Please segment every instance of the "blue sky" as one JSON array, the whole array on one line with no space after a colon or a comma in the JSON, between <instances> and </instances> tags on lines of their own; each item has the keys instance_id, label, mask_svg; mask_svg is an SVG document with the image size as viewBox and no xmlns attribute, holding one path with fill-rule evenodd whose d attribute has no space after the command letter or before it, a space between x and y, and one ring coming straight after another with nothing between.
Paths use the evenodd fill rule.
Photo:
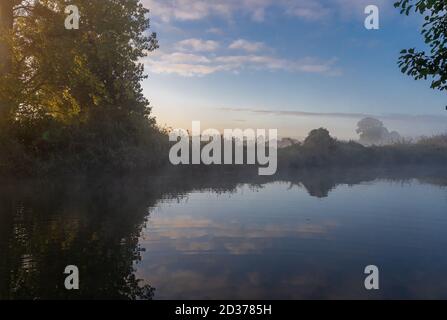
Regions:
<instances>
[{"instance_id":1,"label":"blue sky","mask_svg":"<svg viewBox=\"0 0 447 320\"><path fill-rule=\"evenodd\" d=\"M392 5L394 0L142 0L151 11L152 30L158 33L161 48L148 56L145 62L149 79L144 82L144 89L154 108L154 113L161 125L189 129L192 120L200 120L205 128L278 128L280 136L304 137L311 129L322 126L328 128L332 134L342 139L355 138L356 122L366 115L372 115L382 120L389 129L396 130L407 136L447 132L446 94L429 89L429 82L418 82L400 73L396 63L401 49L415 46L422 49L423 43L420 34L421 18L401 16ZM369 4L376 4L380 10L380 30L366 30L364 9Z\"/></svg>"}]
</instances>

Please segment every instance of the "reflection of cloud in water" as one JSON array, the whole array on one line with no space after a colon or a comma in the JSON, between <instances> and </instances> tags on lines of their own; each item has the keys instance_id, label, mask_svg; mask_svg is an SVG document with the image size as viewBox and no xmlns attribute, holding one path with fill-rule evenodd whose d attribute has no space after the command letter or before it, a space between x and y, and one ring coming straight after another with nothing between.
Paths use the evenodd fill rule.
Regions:
<instances>
[{"instance_id":1,"label":"reflection of cloud in water","mask_svg":"<svg viewBox=\"0 0 447 320\"><path fill-rule=\"evenodd\" d=\"M347 178L326 198L309 197L305 188L290 188L288 183L264 183L262 189L241 185L231 195L214 193L209 190L187 194L188 200L178 204L171 202L160 203L152 213L140 243L146 250L137 269L137 276L157 288L156 298L161 299L297 299L388 298L420 296L415 288L421 288L427 296L444 296L442 290L447 284L436 284L436 277L443 271L436 271L427 261L440 261L445 268L447 261L442 255L447 244L443 229L446 223L444 202L439 203L443 189L424 186L420 180L409 179L395 183L391 180L362 180L371 182L358 184ZM365 266L377 262L387 273L389 287L374 293L366 291L363 286ZM424 271L424 277L417 274L417 267L428 268L433 272ZM427 203L431 203L431 211L426 211ZM424 211L424 220L419 214ZM431 221L441 222L434 225ZM322 184L316 183L315 188Z\"/></svg>"},{"instance_id":2,"label":"reflection of cloud in water","mask_svg":"<svg viewBox=\"0 0 447 320\"><path fill-rule=\"evenodd\" d=\"M283 224L272 224L255 226L251 226L233 223L226 223L219 221L200 219L194 222L191 217L173 216L169 217L153 218L149 228L145 232L144 239L141 244L147 246L147 251L173 250L183 254L200 252L201 251L218 251L221 253L233 254L260 253L271 246L270 239L281 239L285 238L300 239L310 239L314 238L323 239L330 239L329 231L338 225L332 221L325 221L318 224L312 224L308 222Z\"/></svg>"},{"instance_id":3,"label":"reflection of cloud in water","mask_svg":"<svg viewBox=\"0 0 447 320\"><path fill-rule=\"evenodd\" d=\"M158 299L266 299L285 299L322 298L367 297L367 292L358 284L362 282L362 273L352 268L345 273L340 273L339 278L330 274L325 268L320 266L321 261L317 261L303 255L289 261L287 265L280 264L272 257L252 256L240 257L228 260L219 255L211 257L206 255L184 256L181 261L171 256L162 255L156 257L157 262L139 271L138 276L155 285L157 289L156 295ZM332 266L332 262L328 259L324 262L328 266Z\"/></svg>"},{"instance_id":4,"label":"reflection of cloud in water","mask_svg":"<svg viewBox=\"0 0 447 320\"><path fill-rule=\"evenodd\" d=\"M283 293L284 297L293 295L298 290L295 285L290 285L288 279L295 274L296 270L289 270L279 277L283 280L278 281L278 256L284 254L289 254L303 258L306 248L290 245L301 239L308 241L331 242L331 232L339 226L330 216L313 222L305 218L305 211L293 210L294 219L281 219L283 209L279 208L279 212L274 212L265 207L252 212L243 210L245 205L253 208L252 199L245 203L241 200L253 196L262 198L262 193L269 193L273 189L288 190L288 183L274 183L255 190L248 186L240 187L244 190L229 198L225 195L215 198L215 194L209 194L208 199L202 194L189 194L189 201L181 203L169 202L160 205L152 214L147 227L139 244L146 249L137 275L157 287L157 298L168 297L163 294L169 292L169 298L209 298L265 298L272 294L269 288L275 287L275 294ZM322 277L309 275L310 287ZM214 205L209 208L207 201L213 201ZM304 189L295 190L305 195ZM292 258L291 266L298 262ZM199 203L202 210L196 209ZM233 205L238 207L235 211Z\"/></svg>"}]
</instances>

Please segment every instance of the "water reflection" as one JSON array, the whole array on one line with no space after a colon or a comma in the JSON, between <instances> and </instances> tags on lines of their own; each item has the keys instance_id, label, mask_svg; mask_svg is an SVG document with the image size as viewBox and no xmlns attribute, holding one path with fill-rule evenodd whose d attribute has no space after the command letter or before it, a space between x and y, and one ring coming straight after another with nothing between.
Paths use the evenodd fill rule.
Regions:
<instances>
[{"instance_id":1,"label":"water reflection","mask_svg":"<svg viewBox=\"0 0 447 320\"><path fill-rule=\"evenodd\" d=\"M447 243L446 196L447 172L440 168L364 169L280 172L275 178L260 177L250 172L172 172L155 176L85 178L30 181L2 180L0 199L0 299L35 298L82 299L221 298L239 299L316 298L401 298L447 297L447 282L442 278L447 262L444 250ZM372 263L382 267L384 278L381 292L366 292L362 286L364 277L362 267ZM81 274L80 291L66 291L63 287L65 265L78 265Z\"/></svg>"},{"instance_id":2,"label":"water reflection","mask_svg":"<svg viewBox=\"0 0 447 320\"><path fill-rule=\"evenodd\" d=\"M97 183L70 180L69 182L39 181L20 183L3 180L0 201L0 250L1 254L0 269L0 298L7 299L52 298L56 299L77 298L91 299L104 298L118 299L123 298L150 298L154 292L150 286L140 285L133 272L133 262L140 258L140 249L138 245L138 238L147 213L147 208L157 200L148 192L147 197L134 191L131 184L123 185L118 180L103 180ZM63 272L66 265L75 265L79 267L81 278L81 291L66 291L63 286L64 280Z\"/></svg>"}]
</instances>

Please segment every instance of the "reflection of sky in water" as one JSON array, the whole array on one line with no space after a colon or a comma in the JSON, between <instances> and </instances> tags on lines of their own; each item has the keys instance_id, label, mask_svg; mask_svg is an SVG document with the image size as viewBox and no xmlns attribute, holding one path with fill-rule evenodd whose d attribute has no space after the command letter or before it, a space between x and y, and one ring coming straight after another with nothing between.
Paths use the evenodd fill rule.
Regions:
<instances>
[{"instance_id":1,"label":"reflection of sky in water","mask_svg":"<svg viewBox=\"0 0 447 320\"><path fill-rule=\"evenodd\" d=\"M137 266L137 275L156 288L155 298L214 298L246 299L257 298L378 298L447 297L447 279L443 276L447 266L445 250L447 243L447 197L444 188L417 183L402 183L380 181L352 186L341 185L326 198L310 197L305 189L285 183L271 183L256 189L243 184L235 193L192 192L180 201L171 200L160 203L152 212L139 244L145 249L142 260ZM363 268L370 264L377 264L381 270L381 291L372 293L365 291L363 285Z\"/></svg>"}]
</instances>

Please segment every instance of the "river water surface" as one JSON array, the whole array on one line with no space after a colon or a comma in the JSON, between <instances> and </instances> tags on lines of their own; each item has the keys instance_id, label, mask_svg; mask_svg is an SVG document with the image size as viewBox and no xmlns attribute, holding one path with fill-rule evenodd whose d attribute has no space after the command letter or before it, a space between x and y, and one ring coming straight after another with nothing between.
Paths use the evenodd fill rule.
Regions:
<instances>
[{"instance_id":1,"label":"river water surface","mask_svg":"<svg viewBox=\"0 0 447 320\"><path fill-rule=\"evenodd\" d=\"M63 184L50 182L4 183L1 200L0 277L0 298L76 298L191 299L305 299L447 298L447 174L442 170L394 169L370 171L334 171L288 174L269 180L236 176L155 177L123 180L117 179L71 181ZM63 287L65 265L77 265L80 270L80 291L68 292ZM377 265L380 271L380 291L366 291L364 285L364 268L369 265Z\"/></svg>"}]
</instances>

